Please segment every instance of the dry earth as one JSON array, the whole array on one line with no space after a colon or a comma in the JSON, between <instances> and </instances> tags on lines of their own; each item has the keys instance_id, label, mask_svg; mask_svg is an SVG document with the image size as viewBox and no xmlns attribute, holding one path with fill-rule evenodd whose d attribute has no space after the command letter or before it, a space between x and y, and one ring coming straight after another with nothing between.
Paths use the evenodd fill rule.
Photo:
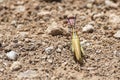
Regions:
<instances>
[{"instance_id":1,"label":"dry earth","mask_svg":"<svg viewBox=\"0 0 120 80\"><path fill-rule=\"evenodd\" d=\"M0 80L120 80L120 0L63 0L59 1L47 0L0 0ZM66 32L68 25L66 22L68 16L75 15L73 14L77 14L77 21L76 25L78 33L81 43L83 46L85 51L87 63L86 61L83 66L75 62L73 54L71 51L71 44L70 46L71 36ZM84 33L83 28L87 26L93 26L93 32L85 31Z\"/></svg>"}]
</instances>

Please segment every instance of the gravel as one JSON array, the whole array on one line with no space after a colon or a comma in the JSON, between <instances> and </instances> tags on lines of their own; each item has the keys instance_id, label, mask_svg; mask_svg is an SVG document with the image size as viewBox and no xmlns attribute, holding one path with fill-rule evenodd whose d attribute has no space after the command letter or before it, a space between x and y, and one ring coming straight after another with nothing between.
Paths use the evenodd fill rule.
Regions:
<instances>
[{"instance_id":1,"label":"gravel","mask_svg":"<svg viewBox=\"0 0 120 80\"><path fill-rule=\"evenodd\" d=\"M46 2L48 1L42 0L1 0L0 7L0 42L2 45L0 48L0 80L120 80L120 65L119 61L120 57L120 41L118 37L119 33L115 38L115 34L120 30L120 6L117 6L116 8L105 5L105 0L61 0L61 2L56 2L57 0ZM72 28L68 25L67 21L67 17L77 14L75 31L76 30L81 41L84 49L86 61L83 66L75 61L74 57L74 53L71 52L71 33ZM119 4L120 0L110 0L112 3ZM83 32L82 29L87 26L92 26L84 30L87 32ZM70 35L64 35L67 31ZM89 4L88 7L85 5ZM17 55L17 57L13 58ZM56 32L59 31L59 35L58 32ZM9 54L9 56L6 55ZM90 32L89 29L90 28Z\"/></svg>"}]
</instances>

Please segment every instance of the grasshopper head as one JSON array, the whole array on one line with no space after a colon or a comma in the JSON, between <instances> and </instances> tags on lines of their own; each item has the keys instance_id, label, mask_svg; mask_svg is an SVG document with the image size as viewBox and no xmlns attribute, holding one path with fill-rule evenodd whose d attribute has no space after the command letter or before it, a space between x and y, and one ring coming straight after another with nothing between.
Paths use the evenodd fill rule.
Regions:
<instances>
[{"instance_id":1,"label":"grasshopper head","mask_svg":"<svg viewBox=\"0 0 120 80\"><path fill-rule=\"evenodd\" d=\"M75 17L69 17L68 20L68 24L72 27L70 28L75 28L76 20L76 14Z\"/></svg>"}]
</instances>

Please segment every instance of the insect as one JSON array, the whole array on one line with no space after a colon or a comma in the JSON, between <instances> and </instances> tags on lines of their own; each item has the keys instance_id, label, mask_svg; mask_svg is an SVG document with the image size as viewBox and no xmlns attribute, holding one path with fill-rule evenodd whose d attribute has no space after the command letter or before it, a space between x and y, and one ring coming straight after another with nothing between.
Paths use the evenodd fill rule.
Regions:
<instances>
[{"instance_id":1,"label":"insect","mask_svg":"<svg viewBox=\"0 0 120 80\"><path fill-rule=\"evenodd\" d=\"M72 42L71 40L72 46L71 45L72 49L72 53L73 52L75 57L78 62L82 64L85 58L84 56L84 54L85 56L84 51L81 45L80 46L80 41L78 36L77 31L75 31L76 15L75 17L68 18L68 22L72 28Z\"/></svg>"}]
</instances>

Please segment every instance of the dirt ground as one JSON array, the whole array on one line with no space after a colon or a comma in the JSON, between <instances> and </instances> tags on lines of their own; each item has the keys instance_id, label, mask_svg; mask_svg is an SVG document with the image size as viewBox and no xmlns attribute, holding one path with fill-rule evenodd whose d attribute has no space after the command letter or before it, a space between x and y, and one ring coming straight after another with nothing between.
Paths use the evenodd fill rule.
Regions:
<instances>
[{"instance_id":1,"label":"dirt ground","mask_svg":"<svg viewBox=\"0 0 120 80\"><path fill-rule=\"evenodd\" d=\"M120 0L111 0L113 1L107 0L60 0L56 1L50 0L0 0L0 80L120 80L120 35L116 36L115 35L120 29ZM77 14L77 20L76 25L79 37L84 49L87 62L84 62L84 65L80 65L79 63L75 62L73 53L71 51L71 35L64 35L67 33L60 31L57 35L57 32L49 33L49 31L53 26L60 27L67 31L68 25L66 21L68 16L73 16L71 15ZM88 24L94 27L93 33L87 32L82 32L83 28ZM7 55L11 50L17 53L16 59L11 59Z\"/></svg>"}]
</instances>

